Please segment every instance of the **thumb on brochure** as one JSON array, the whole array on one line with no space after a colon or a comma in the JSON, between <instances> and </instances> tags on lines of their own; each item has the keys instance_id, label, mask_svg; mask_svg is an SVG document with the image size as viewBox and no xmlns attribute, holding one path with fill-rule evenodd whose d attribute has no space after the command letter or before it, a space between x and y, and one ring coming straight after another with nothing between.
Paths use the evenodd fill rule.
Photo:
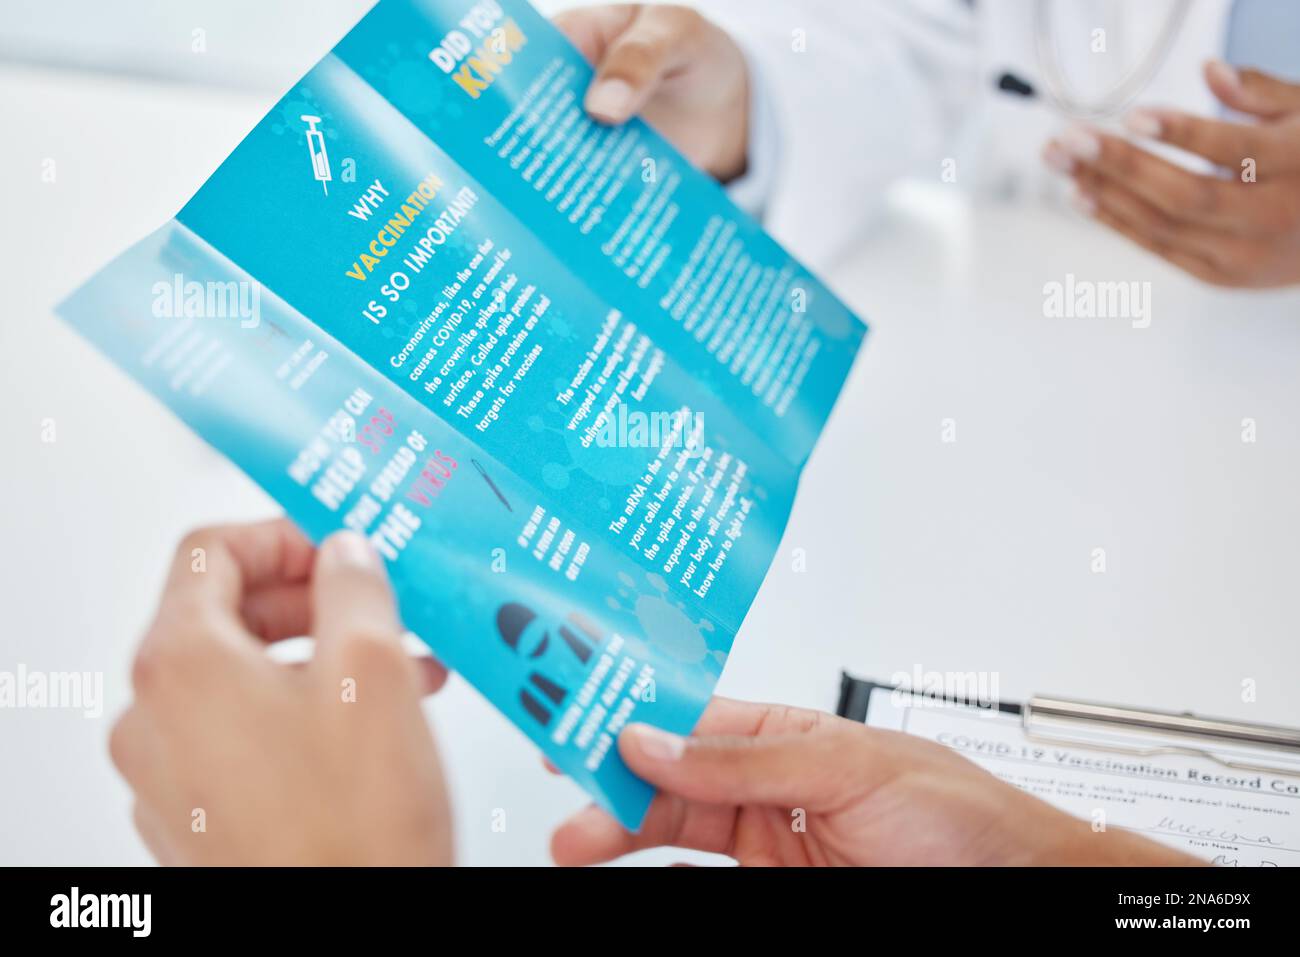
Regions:
<instances>
[{"instance_id":1,"label":"thumb on brochure","mask_svg":"<svg viewBox=\"0 0 1300 957\"><path fill-rule=\"evenodd\" d=\"M814 801L833 801L845 776L837 771L847 758L842 747L844 742L833 734L726 735L683 737L643 724L631 724L619 738L620 754L634 773L664 791L686 799L711 804L786 806Z\"/></svg>"},{"instance_id":2,"label":"thumb on brochure","mask_svg":"<svg viewBox=\"0 0 1300 957\"><path fill-rule=\"evenodd\" d=\"M318 656L334 665L346 662L348 669L392 667L397 674L414 673L420 694L433 694L442 688L448 677L447 669L435 658L424 655L410 657L403 645L404 630L383 561L368 540L357 532L343 531L330 536L318 550L312 581L312 634L316 638Z\"/></svg>"},{"instance_id":3,"label":"thumb on brochure","mask_svg":"<svg viewBox=\"0 0 1300 957\"><path fill-rule=\"evenodd\" d=\"M368 540L358 533L346 531L334 534L324 541L318 552L312 580L312 626L320 654L327 655L347 654L348 650L362 644L388 646L400 650L403 631L398 618L395 601L382 560Z\"/></svg>"}]
</instances>

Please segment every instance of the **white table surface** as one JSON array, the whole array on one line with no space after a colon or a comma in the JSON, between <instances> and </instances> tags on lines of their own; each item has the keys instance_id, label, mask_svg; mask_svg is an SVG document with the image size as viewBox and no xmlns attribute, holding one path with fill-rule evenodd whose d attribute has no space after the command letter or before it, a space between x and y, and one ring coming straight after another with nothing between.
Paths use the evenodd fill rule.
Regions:
<instances>
[{"instance_id":1,"label":"white table surface","mask_svg":"<svg viewBox=\"0 0 1300 957\"><path fill-rule=\"evenodd\" d=\"M1300 723L1300 570L1296 473L1300 458L1300 303L1295 295L1245 295L1206 290L1088 224L1048 209L971 206L952 193L904 189L888 220L827 278L873 324L870 339L806 473L784 545L743 628L720 689L733 696L833 708L841 666L868 677L920 670L995 672L1005 699L1037 691L1282 723ZM150 615L174 541L193 525L271 516L275 504L50 315L52 305L92 271L174 214L275 97L0 65L0 289L0 377L3 507L0 511L0 668L104 671L108 707L100 721L58 711L0 710L0 864L132 864L150 860L129 826L129 795L105 753L111 717L126 704L131 650ZM586 802L573 784L545 774L531 745L464 683L455 679L430 705L451 781L463 862L545 864L551 826ZM1042 284L1070 273L1097 280L1151 280L1154 321L1142 331L1123 320L1045 319ZM1241 442L1242 418L1257 421L1258 442ZM941 443L941 420L956 420L957 442ZM1095 547L1106 549L1106 573L1089 570ZM805 549L807 571L791 571L791 549ZM43 159L56 160L56 183L40 181ZM57 441L41 442L43 420L54 419ZM506 809L506 832L491 829L495 808ZM641 861L692 859L670 851ZM1245 680L1254 681L1255 701L1242 700Z\"/></svg>"}]
</instances>

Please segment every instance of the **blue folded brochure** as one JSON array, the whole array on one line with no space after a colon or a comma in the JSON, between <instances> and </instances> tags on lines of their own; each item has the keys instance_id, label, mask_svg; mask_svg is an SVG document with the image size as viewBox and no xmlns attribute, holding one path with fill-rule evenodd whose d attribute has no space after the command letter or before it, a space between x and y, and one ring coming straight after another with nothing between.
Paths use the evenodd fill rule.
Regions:
<instances>
[{"instance_id":1,"label":"blue folded brochure","mask_svg":"<svg viewBox=\"0 0 1300 957\"><path fill-rule=\"evenodd\" d=\"M592 72L577 51L524 0L383 0L275 106L172 221L121 255L60 305L59 314L268 491L315 541L345 526L366 534L386 560L405 623L627 827L638 827L654 792L620 762L615 739L629 720L688 734L704 709L783 533L799 475L867 330L845 306L641 120L613 129L589 121L580 105Z\"/></svg>"}]
</instances>

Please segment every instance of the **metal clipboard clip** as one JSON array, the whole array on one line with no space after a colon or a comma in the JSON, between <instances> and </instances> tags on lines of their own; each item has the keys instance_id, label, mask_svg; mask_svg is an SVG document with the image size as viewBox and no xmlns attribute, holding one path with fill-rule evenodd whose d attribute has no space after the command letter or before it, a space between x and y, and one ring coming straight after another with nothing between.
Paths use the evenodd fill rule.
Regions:
<instances>
[{"instance_id":1,"label":"metal clipboard clip","mask_svg":"<svg viewBox=\"0 0 1300 957\"><path fill-rule=\"evenodd\" d=\"M1021 707L1022 727L1027 738L1036 742L1144 756L1175 754L1204 757L1231 769L1300 777L1300 730L1278 726L1200 717L1190 712L1179 713L1105 705L1044 696L1033 696ZM1155 744L1148 747L1081 740L1044 733L1048 729L1069 725L1095 730L1112 729L1135 730L1188 738L1189 744ZM1207 746L1195 747L1193 739L1206 744L1211 741L1275 749L1295 758L1297 764L1290 766L1267 765L1228 758Z\"/></svg>"}]
</instances>

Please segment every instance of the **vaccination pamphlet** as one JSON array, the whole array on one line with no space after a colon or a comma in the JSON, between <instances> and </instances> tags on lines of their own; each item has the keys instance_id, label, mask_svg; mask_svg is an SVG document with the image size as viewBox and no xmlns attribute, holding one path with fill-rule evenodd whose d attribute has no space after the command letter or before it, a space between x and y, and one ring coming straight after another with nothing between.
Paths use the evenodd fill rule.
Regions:
<instances>
[{"instance_id":1,"label":"vaccination pamphlet","mask_svg":"<svg viewBox=\"0 0 1300 957\"><path fill-rule=\"evenodd\" d=\"M777 550L800 474L866 333L860 320L644 122L601 127L581 109L591 72L581 55L525 0L383 0L260 121L173 220L113 261L59 307L63 317L272 495L313 541L345 527L364 533L386 560L404 623L627 827L638 827L654 792L619 760L616 737L633 720L687 735L710 698L735 636Z\"/></svg>"}]
</instances>

